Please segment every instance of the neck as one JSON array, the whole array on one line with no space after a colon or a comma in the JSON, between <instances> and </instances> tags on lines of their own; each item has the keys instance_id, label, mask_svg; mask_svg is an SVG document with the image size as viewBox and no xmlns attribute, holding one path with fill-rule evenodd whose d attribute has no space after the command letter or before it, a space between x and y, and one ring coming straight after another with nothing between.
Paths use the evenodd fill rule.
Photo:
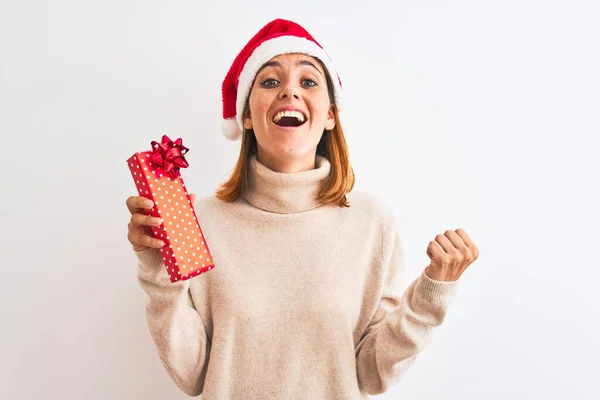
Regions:
<instances>
[{"instance_id":1,"label":"neck","mask_svg":"<svg viewBox=\"0 0 600 400\"><path fill-rule=\"evenodd\" d=\"M255 207L274 213L286 214L307 211L323 204L316 199L321 189L328 179L331 167L330 162L324 157L317 155L313 161L313 168L294 172L281 172L273 170L259 161L256 156L251 156L248 167L248 186L243 195L246 200Z\"/></svg>"}]
</instances>

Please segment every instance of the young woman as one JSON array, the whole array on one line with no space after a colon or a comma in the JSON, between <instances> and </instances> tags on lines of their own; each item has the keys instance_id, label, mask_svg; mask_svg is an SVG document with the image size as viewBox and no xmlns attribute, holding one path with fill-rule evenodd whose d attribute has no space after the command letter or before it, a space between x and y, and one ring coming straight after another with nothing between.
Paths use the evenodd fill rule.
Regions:
<instances>
[{"instance_id":1,"label":"young woman","mask_svg":"<svg viewBox=\"0 0 600 400\"><path fill-rule=\"evenodd\" d=\"M364 399L369 394L381 394L397 382L430 340L434 328L442 323L462 273L478 256L478 250L463 230L449 230L430 241L427 253L432 261L402 294L404 266L403 244L392 212L373 196L353 190L354 178L338 113L341 99L341 84L329 57L311 35L295 22L278 19L267 24L250 40L235 59L223 83L224 136L232 140L241 139L241 152L232 174L215 195L193 202L216 267L209 272L184 282L170 282L158 249L166 244L150 235L149 226L161 224L144 213L153 203L144 197L132 196L126 201L131 214L128 237L139 259L139 282L148 296L147 319L159 356L176 384L188 395L202 394L202 399Z\"/></svg>"}]
</instances>

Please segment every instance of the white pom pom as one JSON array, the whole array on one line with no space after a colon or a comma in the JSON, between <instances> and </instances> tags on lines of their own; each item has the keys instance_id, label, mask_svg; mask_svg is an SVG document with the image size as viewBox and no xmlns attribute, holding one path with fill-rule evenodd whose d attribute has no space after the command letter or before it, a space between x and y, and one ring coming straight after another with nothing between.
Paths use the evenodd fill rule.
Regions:
<instances>
[{"instance_id":1,"label":"white pom pom","mask_svg":"<svg viewBox=\"0 0 600 400\"><path fill-rule=\"evenodd\" d=\"M242 131L237 122L235 117L232 118L224 119L222 125L222 132L225 137L231 141L235 141L240 139L242 135Z\"/></svg>"}]
</instances>

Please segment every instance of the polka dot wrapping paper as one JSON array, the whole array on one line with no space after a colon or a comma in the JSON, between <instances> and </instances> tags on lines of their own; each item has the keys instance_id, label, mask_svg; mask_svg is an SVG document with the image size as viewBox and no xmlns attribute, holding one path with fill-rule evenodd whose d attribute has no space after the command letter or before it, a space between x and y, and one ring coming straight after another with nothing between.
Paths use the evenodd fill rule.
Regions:
<instances>
[{"instance_id":1,"label":"polka dot wrapping paper","mask_svg":"<svg viewBox=\"0 0 600 400\"><path fill-rule=\"evenodd\" d=\"M139 195L151 199L154 203L153 208L147 214L156 217L162 218L163 222L160 227L152 227L153 236L161 240L166 244L160 250L171 282L183 281L212 270L215 266L192 203L179 170L188 166L184 156L188 149L183 146L180 138L173 142L165 134L161 143L151 141L152 151L137 152L130 157L127 162Z\"/></svg>"}]
</instances>

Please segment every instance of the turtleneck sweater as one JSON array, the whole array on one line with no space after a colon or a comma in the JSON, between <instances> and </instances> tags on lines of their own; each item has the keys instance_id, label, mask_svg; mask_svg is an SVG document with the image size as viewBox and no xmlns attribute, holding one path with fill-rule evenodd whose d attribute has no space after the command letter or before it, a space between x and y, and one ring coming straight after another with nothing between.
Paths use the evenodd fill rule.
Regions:
<instances>
[{"instance_id":1,"label":"turtleneck sweater","mask_svg":"<svg viewBox=\"0 0 600 400\"><path fill-rule=\"evenodd\" d=\"M314 169L293 173L272 171L253 157L249 160L248 188L239 199L231 203L220 201L213 195L199 199L194 207L215 264L214 269L186 281L170 282L158 248L138 252L138 280L147 297L146 315L149 329L162 363L178 387L187 394L205 400L246 399L369 399L368 394L381 394L396 384L430 342L435 328L443 322L459 283L431 280L424 271L412 281L406 281L403 244L393 212L371 194L352 190L347 196L350 207L318 203L316 195L328 177L332 165L327 159L317 155Z\"/></svg>"}]
</instances>

